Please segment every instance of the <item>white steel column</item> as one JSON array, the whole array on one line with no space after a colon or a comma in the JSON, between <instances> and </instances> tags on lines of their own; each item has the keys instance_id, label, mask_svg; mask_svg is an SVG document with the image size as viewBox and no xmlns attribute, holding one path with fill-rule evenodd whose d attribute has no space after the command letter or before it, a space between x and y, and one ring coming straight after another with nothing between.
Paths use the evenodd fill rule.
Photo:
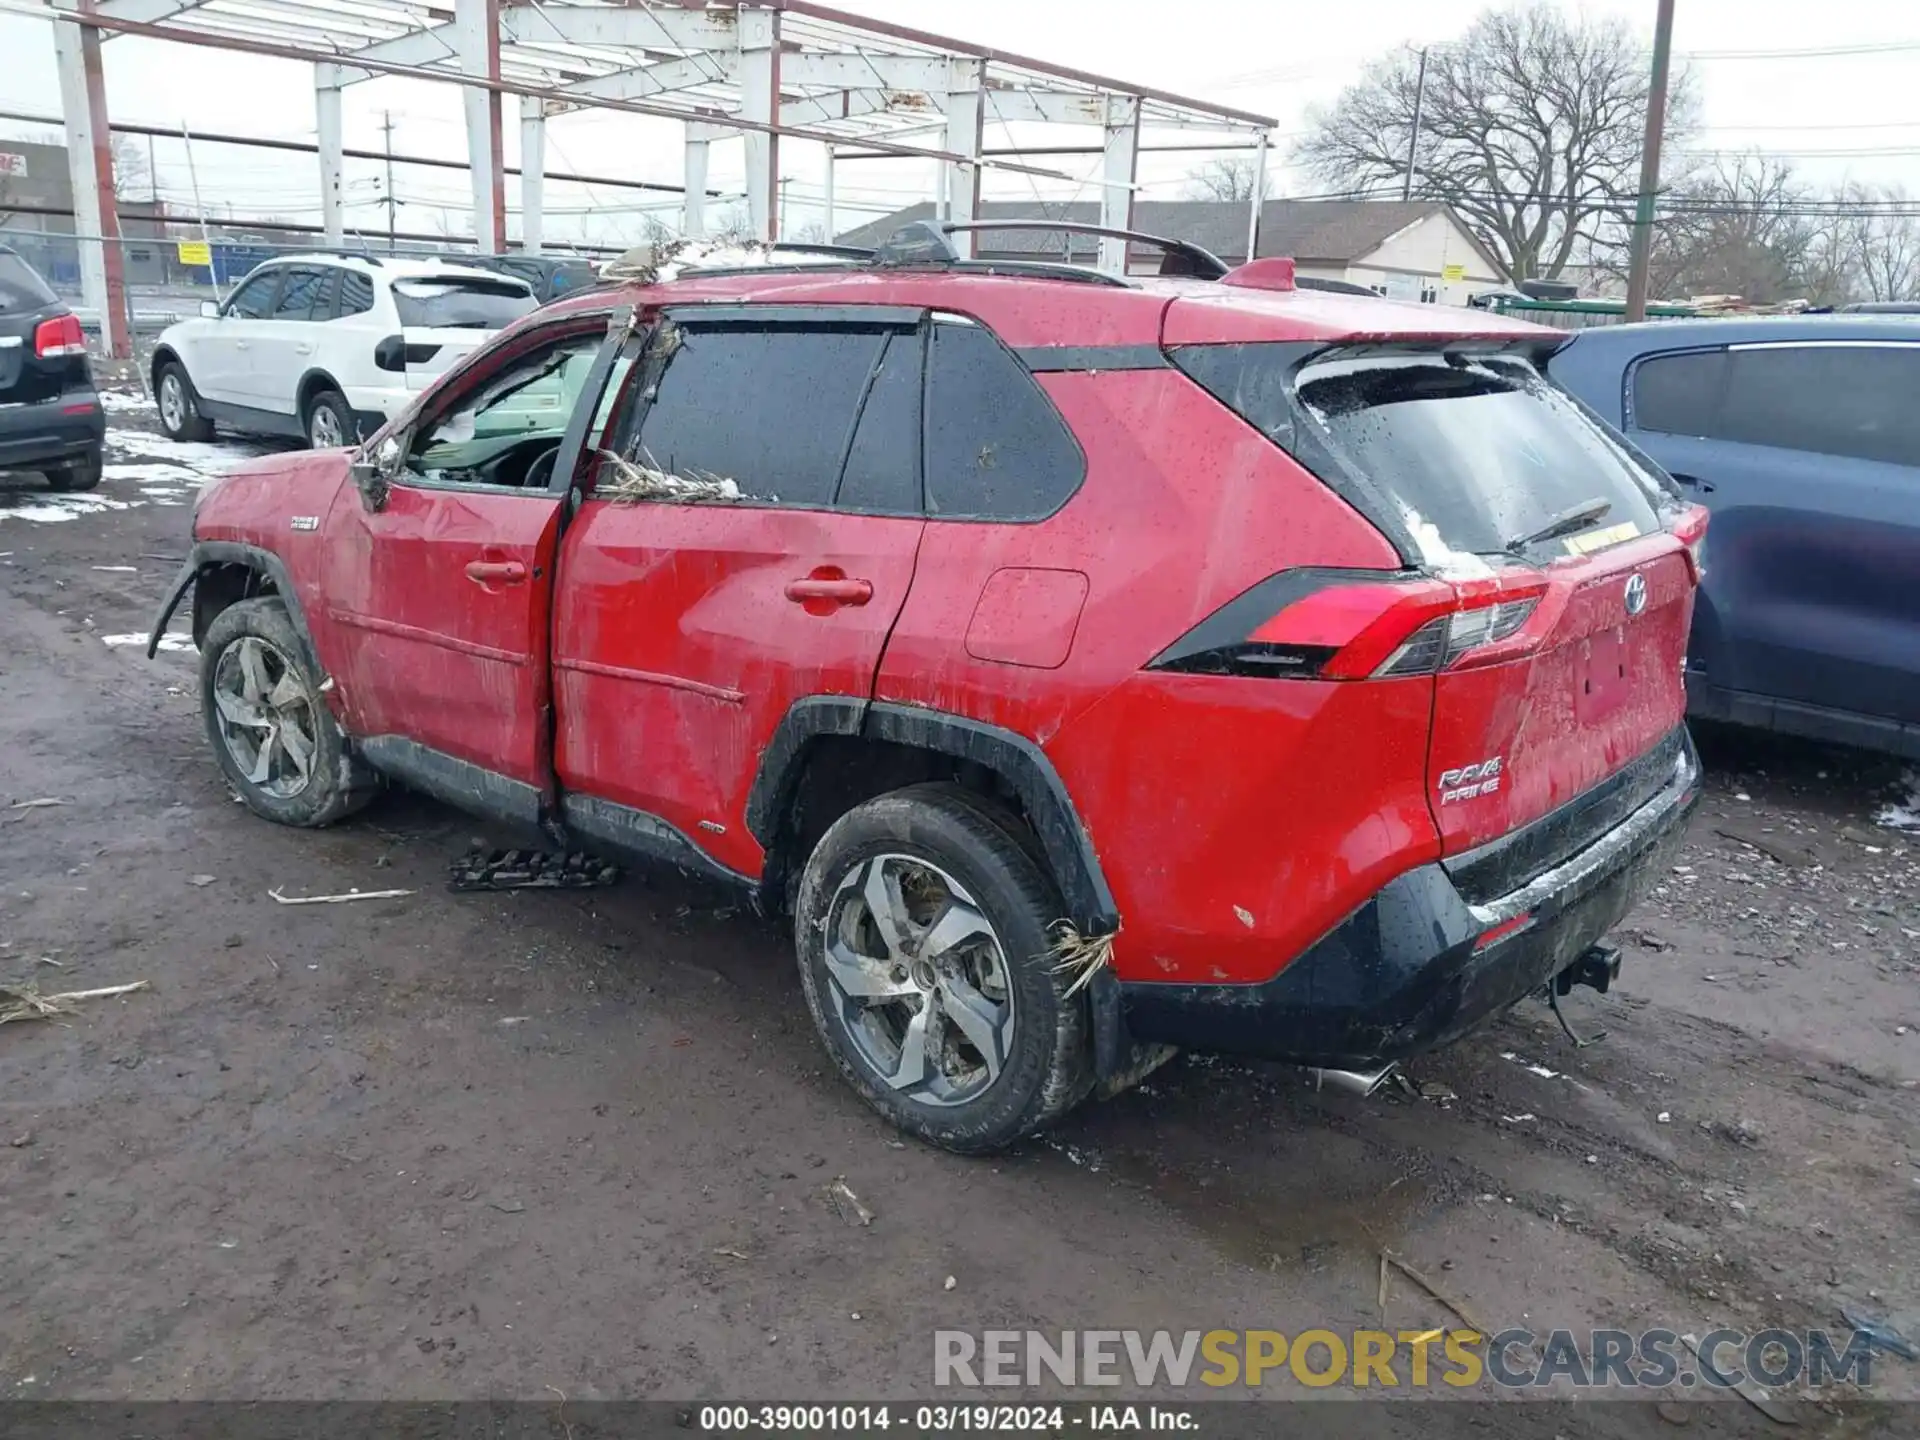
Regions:
<instances>
[{"instance_id":1,"label":"white steel column","mask_svg":"<svg viewBox=\"0 0 1920 1440\"><path fill-rule=\"evenodd\" d=\"M463 91L473 202L475 245L481 253L496 253L504 249L504 190L501 97L497 91L467 85ZM471 75L498 80L500 71L499 0L455 0L455 21L462 70Z\"/></svg>"},{"instance_id":2,"label":"white steel column","mask_svg":"<svg viewBox=\"0 0 1920 1440\"><path fill-rule=\"evenodd\" d=\"M738 12L740 113L745 118L770 125L779 121L779 10L741 8ZM749 131L743 133L746 150L746 185L750 228L755 237L771 241L778 238L779 137L765 132Z\"/></svg>"},{"instance_id":3,"label":"white steel column","mask_svg":"<svg viewBox=\"0 0 1920 1440\"><path fill-rule=\"evenodd\" d=\"M544 167L545 149L545 112L543 100L523 95L521 102L521 132L520 155L521 183L521 247L528 254L540 254L543 246Z\"/></svg>"},{"instance_id":4,"label":"white steel column","mask_svg":"<svg viewBox=\"0 0 1920 1440\"><path fill-rule=\"evenodd\" d=\"M705 204L708 181L710 142L703 127L689 123L686 127L683 167L683 201L682 232L687 239L702 239L706 237Z\"/></svg>"},{"instance_id":5,"label":"white steel column","mask_svg":"<svg viewBox=\"0 0 1920 1440\"><path fill-rule=\"evenodd\" d=\"M73 210L73 228L76 240L84 304L96 315L106 354L117 359L132 354L124 284L125 264L115 203L113 165L98 30L65 20L53 23L57 75L61 93ZM77 4L63 3L60 9L78 9Z\"/></svg>"},{"instance_id":6,"label":"white steel column","mask_svg":"<svg viewBox=\"0 0 1920 1440\"><path fill-rule=\"evenodd\" d=\"M1109 96L1106 102L1107 113L1103 133L1101 224L1109 228L1132 229L1134 186L1139 139L1141 101L1137 97ZM1102 238L1099 250L1099 268L1108 274L1125 275L1128 245L1124 240Z\"/></svg>"},{"instance_id":7,"label":"white steel column","mask_svg":"<svg viewBox=\"0 0 1920 1440\"><path fill-rule=\"evenodd\" d=\"M950 61L947 93L944 98L945 122L944 149L978 159L982 141L982 109L986 62L969 59ZM979 173L977 165L943 162L946 173L942 189L946 202L946 218L956 224L977 220ZM974 232L962 231L948 237L957 254L965 260L975 255Z\"/></svg>"},{"instance_id":8,"label":"white steel column","mask_svg":"<svg viewBox=\"0 0 1920 1440\"><path fill-rule=\"evenodd\" d=\"M829 143L825 148L825 162L823 182L822 225L825 243L835 243L836 227L835 204L835 147Z\"/></svg>"},{"instance_id":9,"label":"white steel column","mask_svg":"<svg viewBox=\"0 0 1920 1440\"><path fill-rule=\"evenodd\" d=\"M1250 190L1250 208L1245 257L1249 262L1258 257L1258 234L1265 196L1266 165L1269 140L1268 133L1262 129L1259 133L1254 153Z\"/></svg>"},{"instance_id":10,"label":"white steel column","mask_svg":"<svg viewBox=\"0 0 1920 1440\"><path fill-rule=\"evenodd\" d=\"M344 244L344 207L342 89L339 67L329 64L315 64L314 69L316 128L317 133L323 232L325 241L330 247Z\"/></svg>"}]
</instances>

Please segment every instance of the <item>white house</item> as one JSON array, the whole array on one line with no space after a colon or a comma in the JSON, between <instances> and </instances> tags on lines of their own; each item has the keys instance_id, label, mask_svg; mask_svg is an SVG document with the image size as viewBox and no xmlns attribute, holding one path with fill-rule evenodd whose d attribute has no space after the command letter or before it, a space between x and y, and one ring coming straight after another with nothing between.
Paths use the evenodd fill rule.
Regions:
<instances>
[{"instance_id":1,"label":"white house","mask_svg":"<svg viewBox=\"0 0 1920 1440\"><path fill-rule=\"evenodd\" d=\"M1464 305L1472 294L1508 283L1498 263L1447 205L1431 202L1271 200L1262 205L1256 254L1294 258L1299 276L1355 284L1395 299ZM1232 265L1245 260L1248 204L1234 201L1147 201L1136 203L1132 229L1199 244ZM983 259L1065 260L1092 265L1098 252L1095 238L1054 232L986 230L976 240L976 253ZM982 203L979 220L1050 219L1099 224L1099 206L1093 203L1049 204L1016 201ZM926 201L838 236L839 244L878 245L905 222L935 219L935 205ZM1159 264L1158 252L1136 246L1129 256L1129 271L1152 274Z\"/></svg>"}]
</instances>

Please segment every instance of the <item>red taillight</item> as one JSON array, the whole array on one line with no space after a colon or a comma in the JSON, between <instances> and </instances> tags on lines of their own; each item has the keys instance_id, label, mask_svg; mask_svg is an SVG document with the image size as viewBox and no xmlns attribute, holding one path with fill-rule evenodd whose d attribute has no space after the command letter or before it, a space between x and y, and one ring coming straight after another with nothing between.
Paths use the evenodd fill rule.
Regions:
<instances>
[{"instance_id":1,"label":"red taillight","mask_svg":"<svg viewBox=\"0 0 1920 1440\"><path fill-rule=\"evenodd\" d=\"M1523 633L1548 585L1539 571L1514 566L1472 580L1405 578L1364 571L1302 570L1276 575L1229 603L1153 661L1154 668L1206 673L1304 677L1333 680L1358 680L1432 674L1448 667L1492 663L1532 649L1538 641Z\"/></svg>"},{"instance_id":2,"label":"red taillight","mask_svg":"<svg viewBox=\"0 0 1920 1440\"><path fill-rule=\"evenodd\" d=\"M87 354L86 340L79 321L75 316L68 314L42 322L35 328L34 349L36 357L43 359Z\"/></svg>"},{"instance_id":3,"label":"red taillight","mask_svg":"<svg viewBox=\"0 0 1920 1440\"><path fill-rule=\"evenodd\" d=\"M1480 934L1474 942L1473 949L1475 953L1481 952L1499 942L1530 927L1535 919L1531 911L1495 925Z\"/></svg>"},{"instance_id":4,"label":"red taillight","mask_svg":"<svg viewBox=\"0 0 1920 1440\"><path fill-rule=\"evenodd\" d=\"M1687 507L1672 527L1672 532L1684 545L1693 582L1696 586L1703 581L1705 556L1704 543L1711 513L1705 507L1693 505Z\"/></svg>"}]
</instances>

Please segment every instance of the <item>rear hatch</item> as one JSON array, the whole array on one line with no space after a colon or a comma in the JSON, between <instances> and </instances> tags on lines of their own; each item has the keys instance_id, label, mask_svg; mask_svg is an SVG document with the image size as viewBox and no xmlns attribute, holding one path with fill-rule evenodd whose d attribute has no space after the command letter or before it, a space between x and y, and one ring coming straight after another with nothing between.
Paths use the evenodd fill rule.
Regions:
<instances>
[{"instance_id":1,"label":"rear hatch","mask_svg":"<svg viewBox=\"0 0 1920 1440\"><path fill-rule=\"evenodd\" d=\"M524 282L511 278L481 275L440 274L395 279L392 289L405 347L405 381L408 389L423 390L485 342L497 331L537 307L531 291Z\"/></svg>"},{"instance_id":2,"label":"rear hatch","mask_svg":"<svg viewBox=\"0 0 1920 1440\"><path fill-rule=\"evenodd\" d=\"M1393 507L1422 564L1467 596L1496 589L1504 602L1438 620L1410 641L1445 647L1436 678L1428 767L1429 803L1447 855L1474 848L1544 816L1607 780L1676 734L1686 708L1682 669L1691 614L1694 578L1683 545L1668 531L1679 510L1653 473L1571 399L1546 381L1523 352L1492 350L1369 347L1313 359L1296 373L1295 393L1336 457Z\"/></svg>"},{"instance_id":3,"label":"rear hatch","mask_svg":"<svg viewBox=\"0 0 1920 1440\"><path fill-rule=\"evenodd\" d=\"M1386 591L1411 618L1366 665L1368 677L1434 676L1425 796L1446 856L1458 856L1568 807L1541 845L1520 846L1534 874L1588 843L1670 779L1685 707L1682 667L1695 585L1694 561L1675 526L1697 524L1654 470L1536 369L1540 332L1391 339L1248 342L1238 326L1227 343L1173 345L1174 362L1346 499L1394 542L1409 567ZM1354 652L1343 652L1320 673L1350 679ZM1170 342L1218 328L1168 325Z\"/></svg>"}]
</instances>

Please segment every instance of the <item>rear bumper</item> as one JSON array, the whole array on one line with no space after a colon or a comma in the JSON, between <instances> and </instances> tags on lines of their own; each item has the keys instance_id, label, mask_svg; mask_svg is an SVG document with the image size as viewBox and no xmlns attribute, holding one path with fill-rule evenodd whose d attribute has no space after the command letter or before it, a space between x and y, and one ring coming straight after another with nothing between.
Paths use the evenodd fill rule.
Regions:
<instances>
[{"instance_id":1,"label":"rear bumper","mask_svg":"<svg viewBox=\"0 0 1920 1440\"><path fill-rule=\"evenodd\" d=\"M1459 1038L1542 986L1582 956L1628 911L1654 877L1670 864L1700 793L1700 766L1690 741L1682 740L1667 783L1598 839L1515 891L1470 904L1441 864L1423 865L1392 880L1343 923L1267 982L1256 985L1197 985L1121 982L1126 1027L1137 1040L1342 1069L1362 1069L1426 1052ZM1482 937L1504 925L1512 928L1484 945Z\"/></svg>"},{"instance_id":2,"label":"rear bumper","mask_svg":"<svg viewBox=\"0 0 1920 1440\"><path fill-rule=\"evenodd\" d=\"M69 391L56 398L28 404L0 404L0 468L35 468L44 464L57 464L80 459L102 447L106 422L96 393L90 389ZM69 414L72 406L88 408Z\"/></svg>"}]
</instances>

